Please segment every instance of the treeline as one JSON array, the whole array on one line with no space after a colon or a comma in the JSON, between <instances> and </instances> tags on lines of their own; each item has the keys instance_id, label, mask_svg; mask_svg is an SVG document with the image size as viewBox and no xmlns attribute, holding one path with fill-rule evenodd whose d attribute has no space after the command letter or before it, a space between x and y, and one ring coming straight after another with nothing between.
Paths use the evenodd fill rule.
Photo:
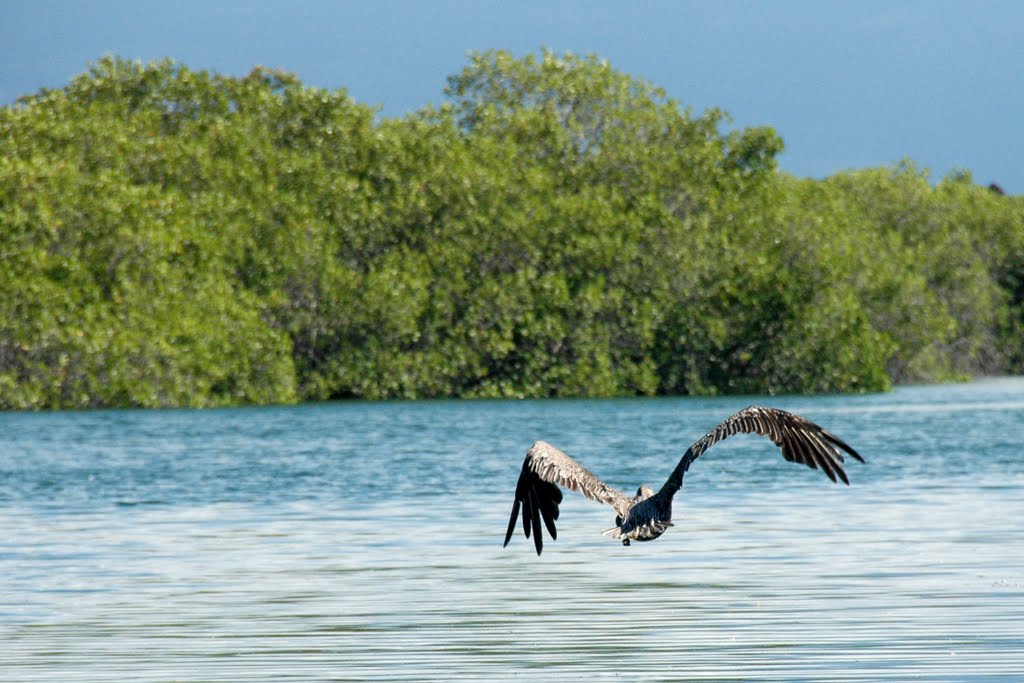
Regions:
<instances>
[{"instance_id":1,"label":"treeline","mask_svg":"<svg viewBox=\"0 0 1024 683\"><path fill-rule=\"evenodd\" d=\"M782 142L770 127L730 130L722 111L692 112L655 87L616 71L600 59L543 53L523 58L494 51L473 56L464 70L449 80L446 105L389 120L343 93L306 87L289 74L259 69L240 79L192 70L170 61L144 65L106 57L62 89L42 91L0 110L0 408L214 405L360 397L592 396L681 393L870 391L905 382L1022 371L1024 361L1024 202L976 185L966 173L934 184L913 165L843 173L821 181L794 178L776 169Z\"/></svg>"}]
</instances>

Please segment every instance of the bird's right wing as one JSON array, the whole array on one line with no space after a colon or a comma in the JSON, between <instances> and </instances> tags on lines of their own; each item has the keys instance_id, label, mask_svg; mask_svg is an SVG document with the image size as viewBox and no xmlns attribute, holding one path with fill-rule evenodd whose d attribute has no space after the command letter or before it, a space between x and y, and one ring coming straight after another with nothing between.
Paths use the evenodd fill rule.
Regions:
<instances>
[{"instance_id":1,"label":"bird's right wing","mask_svg":"<svg viewBox=\"0 0 1024 683\"><path fill-rule=\"evenodd\" d=\"M842 466L844 460L841 450L862 463L864 459L849 445L817 424L800 416L780 409L750 406L728 417L688 449L658 495L669 498L681 487L683 476L692 462L709 448L720 441L739 433L756 434L767 437L779 447L785 460L802 464L814 469L820 468L834 482L840 479L843 483L850 484Z\"/></svg>"},{"instance_id":2,"label":"bird's right wing","mask_svg":"<svg viewBox=\"0 0 1024 683\"><path fill-rule=\"evenodd\" d=\"M510 543L521 508L524 535L529 539L532 533L537 554L542 553L543 541L540 524L542 519L553 540L557 537L555 524L563 496L559 486L578 492L590 499L611 505L621 516L627 512L630 500L622 493L604 483L588 470L562 451L542 441L538 441L527 452L518 481L504 545Z\"/></svg>"}]
</instances>

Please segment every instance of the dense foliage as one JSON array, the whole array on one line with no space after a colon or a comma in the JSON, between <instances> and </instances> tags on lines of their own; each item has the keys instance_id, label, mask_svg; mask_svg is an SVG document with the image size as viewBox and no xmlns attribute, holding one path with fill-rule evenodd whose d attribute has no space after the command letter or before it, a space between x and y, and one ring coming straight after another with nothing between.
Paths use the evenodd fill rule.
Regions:
<instances>
[{"instance_id":1,"label":"dense foliage","mask_svg":"<svg viewBox=\"0 0 1024 683\"><path fill-rule=\"evenodd\" d=\"M201 405L278 402L339 397L519 396L879 390L897 382L955 378L974 373L1019 372L1024 366L1024 204L957 175L935 184L913 165L845 173L820 181L793 178L775 168L782 141L769 127L732 130L719 110L695 114L648 84L618 72L594 57L479 53L449 83L447 105L388 120L344 94L304 86L291 75L257 69L242 79L197 72L169 61L144 65L106 57L63 89L40 92L0 111L0 408Z\"/></svg>"}]
</instances>

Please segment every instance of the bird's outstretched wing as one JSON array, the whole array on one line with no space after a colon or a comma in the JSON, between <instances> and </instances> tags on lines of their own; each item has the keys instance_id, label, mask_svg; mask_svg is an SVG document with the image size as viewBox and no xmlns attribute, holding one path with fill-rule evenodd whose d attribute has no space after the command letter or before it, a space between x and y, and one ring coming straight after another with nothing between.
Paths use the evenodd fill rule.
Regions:
<instances>
[{"instance_id":1,"label":"bird's outstretched wing","mask_svg":"<svg viewBox=\"0 0 1024 683\"><path fill-rule=\"evenodd\" d=\"M769 438L781 449L783 457L788 461L801 463L813 469L821 468L834 483L838 479L849 485L849 481L841 465L844 459L840 449L863 463L863 458L845 442L816 424L800 416L780 409L750 406L730 416L703 437L690 446L658 495L672 496L681 486L684 474L695 459L716 443L738 433L758 434Z\"/></svg>"},{"instance_id":2,"label":"bird's outstretched wing","mask_svg":"<svg viewBox=\"0 0 1024 683\"><path fill-rule=\"evenodd\" d=\"M521 508L524 535L529 539L532 533L537 554L541 553L543 545L541 526L542 519L553 540L557 537L555 523L559 515L559 506L563 497L559 486L582 493L587 498L612 505L620 515L625 514L630 500L622 493L604 483L591 472L560 450L542 441L538 441L527 452L518 481L504 545L508 544L512 537Z\"/></svg>"}]
</instances>

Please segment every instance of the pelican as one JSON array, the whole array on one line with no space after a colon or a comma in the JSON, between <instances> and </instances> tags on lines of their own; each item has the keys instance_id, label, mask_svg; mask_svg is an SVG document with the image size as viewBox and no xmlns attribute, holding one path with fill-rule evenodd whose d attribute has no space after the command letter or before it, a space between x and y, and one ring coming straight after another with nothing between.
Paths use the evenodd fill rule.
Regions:
<instances>
[{"instance_id":1,"label":"pelican","mask_svg":"<svg viewBox=\"0 0 1024 683\"><path fill-rule=\"evenodd\" d=\"M681 487L684 475L693 461L716 443L738 433L755 434L768 437L779 447L785 460L803 464L813 469L821 468L833 483L839 480L848 485L849 481L841 465L844 461L840 448L861 463L865 461L853 448L818 425L798 415L776 408L750 406L733 414L689 447L658 493L642 484L632 498L606 484L564 452L543 441L535 442L526 455L518 481L504 545L510 542L521 509L523 530L528 539L532 534L537 554L541 554L543 546L541 519L554 541L557 537L555 524L563 496L559 486L578 492L590 499L611 505L616 512L615 525L602 533L630 546L630 541L650 541L659 537L672 525L672 497Z\"/></svg>"}]
</instances>

